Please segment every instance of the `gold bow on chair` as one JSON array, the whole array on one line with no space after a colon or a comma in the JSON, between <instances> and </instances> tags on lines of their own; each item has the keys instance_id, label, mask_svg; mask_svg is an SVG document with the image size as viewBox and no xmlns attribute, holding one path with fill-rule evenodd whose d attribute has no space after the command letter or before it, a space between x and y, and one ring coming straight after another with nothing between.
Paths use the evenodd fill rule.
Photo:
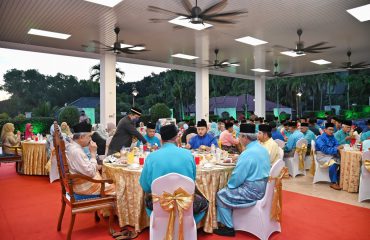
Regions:
<instances>
[{"instance_id":1,"label":"gold bow on chair","mask_svg":"<svg viewBox=\"0 0 370 240\"><path fill-rule=\"evenodd\" d=\"M281 222L282 216L282 179L290 178L289 177L288 168L284 167L281 171L278 177L271 177L270 176L269 181L275 180L274 192L273 195L272 206L270 216L271 219L276 221Z\"/></svg>"},{"instance_id":2,"label":"gold bow on chair","mask_svg":"<svg viewBox=\"0 0 370 240\"><path fill-rule=\"evenodd\" d=\"M364 165L368 172L369 171L370 173L370 160L364 160Z\"/></svg>"},{"instance_id":3,"label":"gold bow on chair","mask_svg":"<svg viewBox=\"0 0 370 240\"><path fill-rule=\"evenodd\" d=\"M299 157L299 169L300 171L304 171L304 161L307 150L307 148L306 144L302 144L302 147L300 148L296 147L295 151L296 151Z\"/></svg>"},{"instance_id":4,"label":"gold bow on chair","mask_svg":"<svg viewBox=\"0 0 370 240\"><path fill-rule=\"evenodd\" d=\"M183 211L189 209L193 202L193 196L180 187L171 194L164 191L162 195L158 196L154 194L152 195L153 203L157 202L159 201L161 208L170 213L166 234L165 240L172 240L174 235L174 227L176 211L175 207L176 207L179 215L179 229L178 240L184 240L183 231Z\"/></svg>"},{"instance_id":5,"label":"gold bow on chair","mask_svg":"<svg viewBox=\"0 0 370 240\"><path fill-rule=\"evenodd\" d=\"M311 148L310 154L311 162L311 166L309 171L311 175L312 173L313 177L315 174L315 170L316 166L315 165L314 150L312 149Z\"/></svg>"}]
</instances>

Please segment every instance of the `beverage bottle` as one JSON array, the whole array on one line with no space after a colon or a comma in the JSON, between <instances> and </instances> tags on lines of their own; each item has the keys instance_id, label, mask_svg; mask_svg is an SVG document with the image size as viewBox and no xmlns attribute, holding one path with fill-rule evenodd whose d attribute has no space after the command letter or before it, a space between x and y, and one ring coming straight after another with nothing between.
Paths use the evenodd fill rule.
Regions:
<instances>
[{"instance_id":1,"label":"beverage bottle","mask_svg":"<svg viewBox=\"0 0 370 240\"><path fill-rule=\"evenodd\" d=\"M213 154L213 156L216 152L216 148L214 144L212 144L211 147L211 154Z\"/></svg>"}]
</instances>

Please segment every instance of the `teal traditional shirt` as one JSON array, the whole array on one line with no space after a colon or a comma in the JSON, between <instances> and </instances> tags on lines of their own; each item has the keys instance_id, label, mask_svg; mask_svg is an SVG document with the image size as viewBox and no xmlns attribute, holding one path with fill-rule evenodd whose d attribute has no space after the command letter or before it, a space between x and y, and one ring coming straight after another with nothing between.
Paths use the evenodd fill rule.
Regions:
<instances>
[{"instance_id":1,"label":"teal traditional shirt","mask_svg":"<svg viewBox=\"0 0 370 240\"><path fill-rule=\"evenodd\" d=\"M174 143L165 143L162 148L156 151L149 154L145 161L143 169L140 178L140 184L144 192L151 193L151 185L153 181L157 178L165 175L169 173L177 173L189 177L195 181L196 175L196 167L195 162L193 156L189 150L177 147Z\"/></svg>"},{"instance_id":2,"label":"teal traditional shirt","mask_svg":"<svg viewBox=\"0 0 370 240\"><path fill-rule=\"evenodd\" d=\"M368 132L363 132L361 135L360 141L362 142L370 138L370 130L366 131Z\"/></svg>"},{"instance_id":3,"label":"teal traditional shirt","mask_svg":"<svg viewBox=\"0 0 370 240\"><path fill-rule=\"evenodd\" d=\"M311 146L311 141L313 141L311 140L316 141L316 136L312 131L308 129L304 134L303 132L304 136L304 137L307 141L308 146Z\"/></svg>"},{"instance_id":4,"label":"teal traditional shirt","mask_svg":"<svg viewBox=\"0 0 370 240\"><path fill-rule=\"evenodd\" d=\"M286 145L284 149L285 152L289 152L293 150L296 146L297 141L303 138L304 138L304 136L302 132L298 130L295 130L288 138L287 144Z\"/></svg>"},{"instance_id":5,"label":"teal traditional shirt","mask_svg":"<svg viewBox=\"0 0 370 240\"><path fill-rule=\"evenodd\" d=\"M339 145L348 144L350 144L350 140L346 140L345 138L350 135L349 134L349 133L342 132L344 131L342 129L338 131L334 134L335 139L338 141Z\"/></svg>"},{"instance_id":6,"label":"teal traditional shirt","mask_svg":"<svg viewBox=\"0 0 370 240\"><path fill-rule=\"evenodd\" d=\"M155 136L151 137L153 138L148 138L150 137L146 134L144 137L151 146L154 146L156 143L158 147L161 147L161 143L159 139ZM137 146L140 146L142 143L139 141L137 144Z\"/></svg>"},{"instance_id":7,"label":"teal traditional shirt","mask_svg":"<svg viewBox=\"0 0 370 240\"><path fill-rule=\"evenodd\" d=\"M241 186L244 182L248 181L252 181L261 180L269 176L270 168L270 159L269 154L265 147L258 143L258 141L253 141L246 146L246 150L242 152L238 159L235 169L234 169L230 178L228 182L228 188L232 189Z\"/></svg>"}]
</instances>

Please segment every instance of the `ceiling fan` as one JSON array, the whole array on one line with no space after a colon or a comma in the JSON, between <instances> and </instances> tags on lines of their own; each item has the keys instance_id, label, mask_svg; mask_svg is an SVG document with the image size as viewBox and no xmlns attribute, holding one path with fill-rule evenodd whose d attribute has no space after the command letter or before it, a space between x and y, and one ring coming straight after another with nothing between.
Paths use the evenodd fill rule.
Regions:
<instances>
[{"instance_id":1,"label":"ceiling fan","mask_svg":"<svg viewBox=\"0 0 370 240\"><path fill-rule=\"evenodd\" d=\"M350 70L358 69L362 69L370 67L370 64L363 61L364 62L355 63L357 64L352 64L351 59L351 53L352 55L350 48L347 52L348 62L344 62L340 68L342 68Z\"/></svg>"},{"instance_id":2,"label":"ceiling fan","mask_svg":"<svg viewBox=\"0 0 370 240\"><path fill-rule=\"evenodd\" d=\"M147 51L149 50L145 49L145 45L143 44L130 45L126 44L121 40L118 40L118 36L120 31L120 28L115 26L114 31L116 35L116 40L112 46L109 46L102 43L100 41L94 40L92 42L99 45L103 46L102 48L98 48L107 51L111 51L115 53L116 54L124 53L129 54L135 54L139 52ZM87 49L91 49L91 47L86 45L80 45L83 47Z\"/></svg>"},{"instance_id":3,"label":"ceiling fan","mask_svg":"<svg viewBox=\"0 0 370 240\"><path fill-rule=\"evenodd\" d=\"M234 24L237 23L228 17L233 17L241 15L248 12L245 10L237 10L225 12L220 12L227 4L227 0L222 0L210 6L203 10L199 7L196 0L195 2L195 6L192 6L189 0L181 0L181 2L186 12L187 13L176 12L158 7L154 6L148 6L148 10L150 11L172 15L180 16L185 17L182 19L188 19L190 23L195 24L204 24L204 22L216 23L225 24ZM152 18L151 21L154 22L158 22L172 20L170 19L164 19Z\"/></svg>"},{"instance_id":4,"label":"ceiling fan","mask_svg":"<svg viewBox=\"0 0 370 240\"><path fill-rule=\"evenodd\" d=\"M216 57L214 61L212 61L208 60L208 61L210 64L203 67L215 68L213 69L220 69L235 66L239 66L239 62L229 62L229 60L228 59L222 60L223 61L218 60L218 57L219 49L215 49L214 52Z\"/></svg>"},{"instance_id":5,"label":"ceiling fan","mask_svg":"<svg viewBox=\"0 0 370 240\"><path fill-rule=\"evenodd\" d=\"M284 77L291 76L294 74L292 73L279 72L278 69L278 62L275 62L274 65L274 73L270 75L267 76L274 77Z\"/></svg>"},{"instance_id":6,"label":"ceiling fan","mask_svg":"<svg viewBox=\"0 0 370 240\"><path fill-rule=\"evenodd\" d=\"M303 32L302 29L298 29L297 32L298 37L298 41L295 48L289 48L282 46L278 45L274 45L277 47L286 48L291 51L294 51L297 55L301 55L307 53L320 53L324 50L332 48L334 48L334 46L323 46L328 43L326 42L320 42L307 47L304 47L304 43L305 42L301 41L301 36Z\"/></svg>"}]
</instances>

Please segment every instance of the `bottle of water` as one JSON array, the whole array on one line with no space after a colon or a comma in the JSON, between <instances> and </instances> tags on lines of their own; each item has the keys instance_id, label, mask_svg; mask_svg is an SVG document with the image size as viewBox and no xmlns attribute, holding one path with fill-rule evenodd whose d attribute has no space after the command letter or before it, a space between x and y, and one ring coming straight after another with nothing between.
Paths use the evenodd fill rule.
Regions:
<instances>
[{"instance_id":1,"label":"bottle of water","mask_svg":"<svg viewBox=\"0 0 370 240\"><path fill-rule=\"evenodd\" d=\"M216 148L214 144L212 144L211 147L211 154L214 155L216 154Z\"/></svg>"},{"instance_id":2,"label":"bottle of water","mask_svg":"<svg viewBox=\"0 0 370 240\"><path fill-rule=\"evenodd\" d=\"M143 143L140 143L139 147L140 149L140 153L143 153L144 152L143 147Z\"/></svg>"}]
</instances>

